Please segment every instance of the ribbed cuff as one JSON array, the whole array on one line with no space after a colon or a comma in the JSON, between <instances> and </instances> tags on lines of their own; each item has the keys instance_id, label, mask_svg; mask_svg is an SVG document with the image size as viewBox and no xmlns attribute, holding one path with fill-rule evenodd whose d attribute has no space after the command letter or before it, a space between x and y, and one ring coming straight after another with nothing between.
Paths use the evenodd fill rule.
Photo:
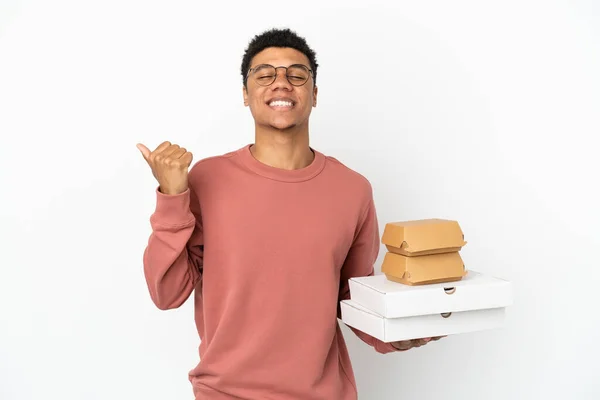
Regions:
<instances>
[{"instance_id":1,"label":"ribbed cuff","mask_svg":"<svg viewBox=\"0 0 600 400\"><path fill-rule=\"evenodd\" d=\"M156 209L151 219L152 223L159 224L165 226L176 226L188 224L195 219L190 210L190 192L189 188L185 191L176 195L168 195L160 192L158 188L156 188Z\"/></svg>"}]
</instances>

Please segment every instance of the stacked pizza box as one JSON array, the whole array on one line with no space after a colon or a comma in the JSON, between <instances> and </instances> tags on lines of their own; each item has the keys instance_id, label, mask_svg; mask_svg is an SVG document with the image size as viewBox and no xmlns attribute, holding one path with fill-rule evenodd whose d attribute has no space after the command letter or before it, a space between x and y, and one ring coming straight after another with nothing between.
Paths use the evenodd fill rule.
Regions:
<instances>
[{"instance_id":1,"label":"stacked pizza box","mask_svg":"<svg viewBox=\"0 0 600 400\"><path fill-rule=\"evenodd\" d=\"M341 301L342 319L346 324L380 339L385 342L458 334L499 328L504 325L506 308L512 304L512 287L509 281L465 267L460 251L467 244L458 221L443 219L424 219L387 223L381 239L387 250L381 269L382 274L373 276L350 278L350 300Z\"/></svg>"}]
</instances>

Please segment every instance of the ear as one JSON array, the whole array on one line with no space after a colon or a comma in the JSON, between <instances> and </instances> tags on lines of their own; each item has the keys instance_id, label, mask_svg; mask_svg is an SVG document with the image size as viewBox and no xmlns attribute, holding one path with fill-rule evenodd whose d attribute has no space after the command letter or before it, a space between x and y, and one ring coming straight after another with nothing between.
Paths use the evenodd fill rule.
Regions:
<instances>
[{"instance_id":1,"label":"ear","mask_svg":"<svg viewBox=\"0 0 600 400\"><path fill-rule=\"evenodd\" d=\"M317 100L318 88L316 85L313 90L313 107L316 107L317 103Z\"/></svg>"},{"instance_id":2,"label":"ear","mask_svg":"<svg viewBox=\"0 0 600 400\"><path fill-rule=\"evenodd\" d=\"M247 90L245 86L243 86L243 92L244 106L248 106L249 105L248 100L248 95Z\"/></svg>"}]
</instances>

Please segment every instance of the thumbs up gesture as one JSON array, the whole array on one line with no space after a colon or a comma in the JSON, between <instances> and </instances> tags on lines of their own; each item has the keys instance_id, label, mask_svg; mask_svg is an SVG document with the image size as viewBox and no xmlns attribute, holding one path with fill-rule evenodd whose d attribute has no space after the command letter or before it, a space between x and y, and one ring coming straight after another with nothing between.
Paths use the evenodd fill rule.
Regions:
<instances>
[{"instance_id":1,"label":"thumbs up gesture","mask_svg":"<svg viewBox=\"0 0 600 400\"><path fill-rule=\"evenodd\" d=\"M185 149L175 144L165 141L157 147L154 151L150 151L144 144L137 144L137 147L150 167L154 176L159 184L159 191L164 194L173 195L179 194L185 192L188 187L188 169L193 159L193 155Z\"/></svg>"}]
</instances>

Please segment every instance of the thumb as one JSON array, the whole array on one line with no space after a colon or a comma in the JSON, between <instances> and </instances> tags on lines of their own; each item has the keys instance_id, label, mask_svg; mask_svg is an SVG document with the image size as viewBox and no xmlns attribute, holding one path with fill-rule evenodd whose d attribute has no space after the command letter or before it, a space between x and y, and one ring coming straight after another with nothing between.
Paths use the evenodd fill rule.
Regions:
<instances>
[{"instance_id":1,"label":"thumb","mask_svg":"<svg viewBox=\"0 0 600 400\"><path fill-rule=\"evenodd\" d=\"M148 161L148 157L149 157L151 152L150 151L146 146L140 143L139 142L136 146L140 151L146 161Z\"/></svg>"}]
</instances>

